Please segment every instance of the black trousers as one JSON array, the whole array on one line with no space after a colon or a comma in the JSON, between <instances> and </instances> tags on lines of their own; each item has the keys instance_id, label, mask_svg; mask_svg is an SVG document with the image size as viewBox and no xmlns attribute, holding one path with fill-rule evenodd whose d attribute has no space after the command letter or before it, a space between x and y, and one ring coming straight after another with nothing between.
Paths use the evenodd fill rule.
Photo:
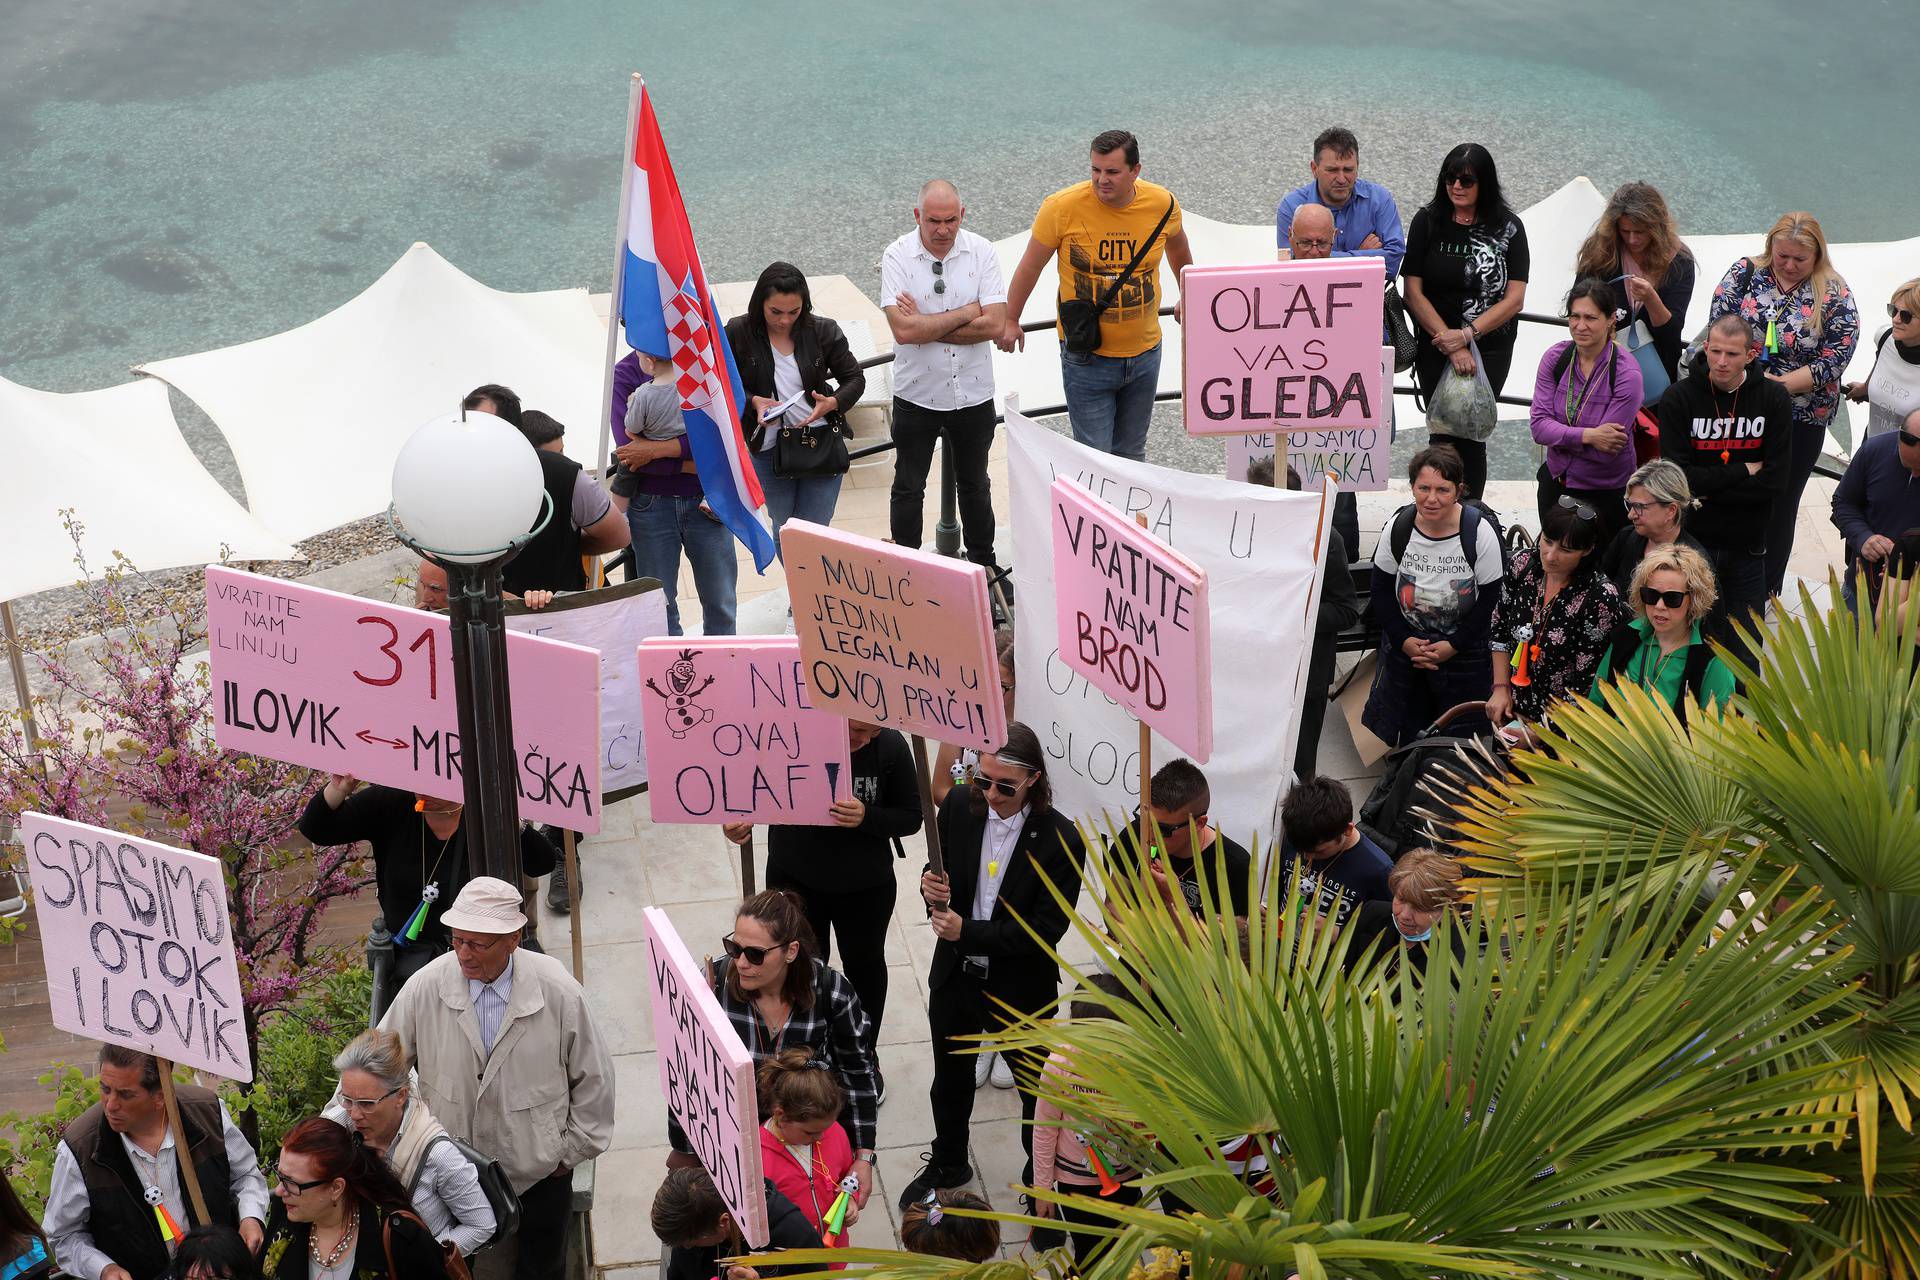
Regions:
<instances>
[{"instance_id":1,"label":"black trousers","mask_svg":"<svg viewBox=\"0 0 1920 1280\"><path fill-rule=\"evenodd\" d=\"M1585 489L1568 487L1552 474L1544 461L1537 471L1537 509L1542 528L1550 511L1564 494L1584 502L1595 510L1599 525L1594 554L1599 555L1611 542L1613 538L1627 523L1624 501L1624 489Z\"/></svg>"},{"instance_id":2,"label":"black trousers","mask_svg":"<svg viewBox=\"0 0 1920 1280\"><path fill-rule=\"evenodd\" d=\"M766 873L767 888L791 890L800 896L808 922L815 935L823 962L832 963L832 936L838 938L841 959L838 967L853 987L869 1023L869 1051L875 1050L889 988L885 943L897 896L897 884L890 876L881 886L843 891L828 890L798 882L776 862L770 861Z\"/></svg>"},{"instance_id":3,"label":"black trousers","mask_svg":"<svg viewBox=\"0 0 1920 1280\"><path fill-rule=\"evenodd\" d=\"M1751 664L1757 656L1734 628L1736 622L1759 629L1768 597L1766 577L1769 557L1748 549L1710 546L1707 554L1715 574L1718 592L1714 607L1701 624L1705 638L1721 640L1739 659Z\"/></svg>"},{"instance_id":4,"label":"black trousers","mask_svg":"<svg viewBox=\"0 0 1920 1280\"><path fill-rule=\"evenodd\" d=\"M992 565L995 540L995 517L991 501L987 461L995 433L993 400L951 411L930 410L896 397L893 403L893 436L896 446L890 509L891 537L896 544L916 549L921 546L926 483L935 447L944 433L951 446L966 557L976 563Z\"/></svg>"},{"instance_id":5,"label":"black trousers","mask_svg":"<svg viewBox=\"0 0 1920 1280\"><path fill-rule=\"evenodd\" d=\"M1765 587L1768 595L1782 594L1788 562L1794 545L1800 501L1824 446L1827 434L1824 425L1804 423L1796 419L1793 425L1791 463L1788 487L1777 498L1767 529L1765 565L1766 569Z\"/></svg>"},{"instance_id":6,"label":"black trousers","mask_svg":"<svg viewBox=\"0 0 1920 1280\"><path fill-rule=\"evenodd\" d=\"M928 1013L934 1053L934 1075L929 1095L935 1131L931 1147L933 1165L949 1168L966 1164L975 1091L974 1075L977 1062L976 1044L960 1038L999 1028L1005 1023L1004 1012L987 998L985 981L963 968L930 996ZM1022 1181L1031 1180L1031 1128L1036 1101L1027 1087L1044 1065L1044 1057L1027 1049L1006 1054L1019 1090L1023 1121L1019 1135L1028 1160Z\"/></svg>"},{"instance_id":7,"label":"black trousers","mask_svg":"<svg viewBox=\"0 0 1920 1280\"><path fill-rule=\"evenodd\" d=\"M518 1232L518 1251L515 1273L517 1280L561 1280L565 1272L564 1259L566 1232L572 1201L572 1177L569 1173L543 1179L521 1193L522 1216Z\"/></svg>"},{"instance_id":8,"label":"black trousers","mask_svg":"<svg viewBox=\"0 0 1920 1280\"><path fill-rule=\"evenodd\" d=\"M1073 1231L1074 1225L1111 1226L1112 1220L1069 1205L1061 1205L1056 1207L1061 1221L1066 1224L1075 1263L1083 1265L1096 1248L1107 1242L1108 1237ZM1130 1206L1140 1203L1141 1194L1138 1185L1125 1184L1111 1196L1102 1198L1112 1203Z\"/></svg>"},{"instance_id":9,"label":"black trousers","mask_svg":"<svg viewBox=\"0 0 1920 1280\"><path fill-rule=\"evenodd\" d=\"M1484 498L1487 480L1487 449L1485 441L1474 441L1430 432L1430 443L1451 445L1460 454L1466 470L1467 497ZM1417 349L1414 373L1423 403L1429 401L1442 372L1450 366L1450 361L1423 332ZM1513 357L1513 341L1509 339L1495 346L1481 340L1478 344L1488 380L1496 396L1501 393L1510 370Z\"/></svg>"}]
</instances>

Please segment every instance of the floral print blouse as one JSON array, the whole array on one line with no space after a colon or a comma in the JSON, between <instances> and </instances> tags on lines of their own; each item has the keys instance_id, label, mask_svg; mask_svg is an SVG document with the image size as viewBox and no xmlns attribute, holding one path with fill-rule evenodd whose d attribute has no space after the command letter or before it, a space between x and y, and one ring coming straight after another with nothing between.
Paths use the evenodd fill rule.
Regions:
<instances>
[{"instance_id":1,"label":"floral print blouse","mask_svg":"<svg viewBox=\"0 0 1920 1280\"><path fill-rule=\"evenodd\" d=\"M1572 580L1543 608L1545 573L1535 548L1516 554L1490 626L1489 647L1512 654L1519 642L1518 628L1532 627L1527 672L1531 684L1512 686L1514 715L1520 720L1537 723L1554 701L1582 696L1592 685L1599 661L1617 629L1634 615L1616 587L1599 569L1598 552L1590 553ZM1519 665L1517 657L1512 660L1516 672Z\"/></svg>"},{"instance_id":2,"label":"floral print blouse","mask_svg":"<svg viewBox=\"0 0 1920 1280\"><path fill-rule=\"evenodd\" d=\"M1761 359L1769 372L1784 373L1806 365L1813 370L1814 382L1811 392L1791 397L1795 424L1824 427L1832 418L1840 398L1840 378L1855 349L1860 329L1856 303L1844 281L1837 280L1826 296L1818 329L1813 325L1814 299L1811 279L1784 291L1769 269L1756 266L1751 258L1741 258L1728 270L1714 290L1708 322L1737 310L1764 339L1769 321L1774 322L1778 353Z\"/></svg>"}]
</instances>

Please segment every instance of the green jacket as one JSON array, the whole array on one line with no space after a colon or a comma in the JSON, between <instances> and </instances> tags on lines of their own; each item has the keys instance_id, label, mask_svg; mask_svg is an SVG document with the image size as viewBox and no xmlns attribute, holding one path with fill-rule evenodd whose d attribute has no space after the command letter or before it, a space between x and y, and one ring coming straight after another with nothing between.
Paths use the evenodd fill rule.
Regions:
<instances>
[{"instance_id":1,"label":"green jacket","mask_svg":"<svg viewBox=\"0 0 1920 1280\"><path fill-rule=\"evenodd\" d=\"M1601 657L1595 682L1588 696L1595 703L1602 702L1600 687L1614 680L1627 684L1637 684L1657 694L1671 707L1679 707L1689 648L1704 644L1698 624L1693 625L1689 644L1663 658L1650 624L1645 619L1634 619L1627 627L1638 636L1638 647L1615 674L1614 650L1625 641L1625 628ZM1703 706L1726 703L1735 692L1735 677L1717 656L1707 664L1701 680L1698 698Z\"/></svg>"}]
</instances>

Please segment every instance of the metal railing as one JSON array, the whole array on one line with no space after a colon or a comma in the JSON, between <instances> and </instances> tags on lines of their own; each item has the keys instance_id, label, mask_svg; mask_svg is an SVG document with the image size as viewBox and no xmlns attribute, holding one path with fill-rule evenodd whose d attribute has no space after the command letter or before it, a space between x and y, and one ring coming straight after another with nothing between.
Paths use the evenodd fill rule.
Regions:
<instances>
[{"instance_id":1,"label":"metal railing","mask_svg":"<svg viewBox=\"0 0 1920 1280\"><path fill-rule=\"evenodd\" d=\"M941 436L941 516L935 527L934 549L941 555L956 556L961 552L961 534L957 510L957 488L949 440ZM1540 324L1564 329L1568 326L1565 317L1522 311L1514 317L1518 322ZM850 462L872 457L897 448L891 438L850 451ZM1843 467L1823 453L1814 467L1815 475L1838 481L1843 473ZM1035 418L1054 416L1068 411L1065 403L1022 411L1024 416ZM895 352L890 351L859 362L862 371L895 361ZM1502 393L1495 397L1499 404L1525 408L1531 407L1531 398ZM1054 318L1021 324L1023 334L1056 327ZM1182 391L1157 392L1154 403L1166 403L1182 399ZM1418 389L1410 384L1394 384L1393 395L1415 397ZM1158 314L1166 318L1174 315L1173 307L1163 307ZM1004 414L995 414L996 425L1004 421Z\"/></svg>"},{"instance_id":2,"label":"metal railing","mask_svg":"<svg viewBox=\"0 0 1920 1280\"><path fill-rule=\"evenodd\" d=\"M957 506L957 478L953 468L950 442L943 433L941 440L941 510L934 532L934 549L939 555L958 556L961 550L961 534ZM896 449L896 442L890 438L849 451L849 461L854 462ZM1565 318L1522 312L1515 317L1520 321L1545 324L1565 328ZM1067 412L1067 404L1061 404L1022 410L1023 416L1034 418L1054 416ZM859 362L858 367L863 371L893 362L897 353L890 351ZM1057 320L1050 318L1021 324L1021 332L1028 333L1054 328ZM1502 394L1496 397L1499 403L1523 407L1530 406L1531 399ZM1155 394L1154 403L1165 403L1181 400L1183 392L1176 390ZM1412 385L1394 384L1393 394L1397 396L1415 396L1418 390ZM1174 314L1173 307L1162 307L1157 314L1167 318ZM995 414L995 425L1004 421L1004 414Z\"/></svg>"}]
</instances>

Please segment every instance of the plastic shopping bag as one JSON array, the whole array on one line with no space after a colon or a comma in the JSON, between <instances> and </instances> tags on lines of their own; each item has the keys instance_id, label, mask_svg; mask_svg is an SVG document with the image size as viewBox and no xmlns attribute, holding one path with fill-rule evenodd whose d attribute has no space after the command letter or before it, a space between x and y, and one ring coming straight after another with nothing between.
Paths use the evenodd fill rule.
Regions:
<instances>
[{"instance_id":1,"label":"plastic shopping bag","mask_svg":"<svg viewBox=\"0 0 1920 1280\"><path fill-rule=\"evenodd\" d=\"M1469 337L1469 346L1474 362L1473 374L1459 374L1448 361L1427 405L1427 423L1431 434L1451 436L1474 441L1484 441L1492 435L1497 422L1497 404L1494 392L1484 372L1484 364L1476 343Z\"/></svg>"}]
</instances>

